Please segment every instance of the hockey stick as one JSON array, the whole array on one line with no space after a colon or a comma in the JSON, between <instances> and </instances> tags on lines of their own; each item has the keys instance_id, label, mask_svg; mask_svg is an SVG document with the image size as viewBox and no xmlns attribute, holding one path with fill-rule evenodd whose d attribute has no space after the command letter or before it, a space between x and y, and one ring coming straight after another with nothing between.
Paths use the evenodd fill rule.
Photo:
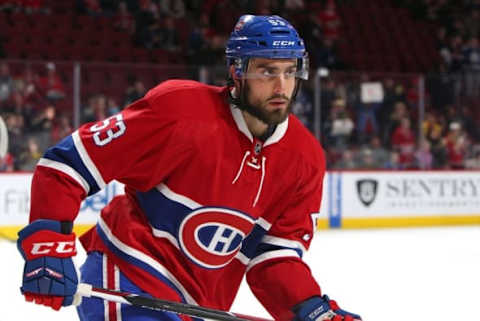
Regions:
<instances>
[{"instance_id":1,"label":"hockey stick","mask_svg":"<svg viewBox=\"0 0 480 321\"><path fill-rule=\"evenodd\" d=\"M6 125L1 116L0 117L0 158L4 158L8 151L8 133Z\"/></svg>"},{"instance_id":2,"label":"hockey stick","mask_svg":"<svg viewBox=\"0 0 480 321\"><path fill-rule=\"evenodd\" d=\"M171 312L190 316L215 320L220 321L273 321L271 320L244 315L218 310L203 307L190 304L171 301L160 299L141 296L135 294L94 287L90 284L80 283L75 296L75 302L80 302L80 297L94 297L114 302L155 310Z\"/></svg>"}]
</instances>

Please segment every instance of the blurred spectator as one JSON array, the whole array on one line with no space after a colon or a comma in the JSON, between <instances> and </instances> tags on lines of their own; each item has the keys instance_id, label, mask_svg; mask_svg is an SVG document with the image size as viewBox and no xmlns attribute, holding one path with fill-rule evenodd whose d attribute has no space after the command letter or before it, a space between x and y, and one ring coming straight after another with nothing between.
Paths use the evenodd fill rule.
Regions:
<instances>
[{"instance_id":1,"label":"blurred spectator","mask_svg":"<svg viewBox=\"0 0 480 321\"><path fill-rule=\"evenodd\" d=\"M278 13L277 8L278 10L278 4L276 0L258 0L256 1L255 2L255 14L260 15L270 15L274 13Z\"/></svg>"},{"instance_id":2,"label":"blurred spectator","mask_svg":"<svg viewBox=\"0 0 480 321\"><path fill-rule=\"evenodd\" d=\"M327 78L324 84L320 93L320 99L322 122L324 123L327 118L330 114L333 103L338 97L337 92L338 85L333 78Z\"/></svg>"},{"instance_id":3,"label":"blurred spectator","mask_svg":"<svg viewBox=\"0 0 480 321\"><path fill-rule=\"evenodd\" d=\"M15 91L11 94L9 99L4 104L2 110L7 113L12 113L24 115L26 109L25 102L24 98L20 92Z\"/></svg>"},{"instance_id":4,"label":"blurred spectator","mask_svg":"<svg viewBox=\"0 0 480 321\"><path fill-rule=\"evenodd\" d=\"M27 104L23 96L18 92L13 92L10 99L4 106L4 112L20 115L22 116L22 122L25 126L27 131L29 129L31 121L34 115L34 111L31 105Z\"/></svg>"},{"instance_id":5,"label":"blurred spectator","mask_svg":"<svg viewBox=\"0 0 480 321\"><path fill-rule=\"evenodd\" d=\"M390 153L390 157L389 159L385 165L384 169L396 170L400 170L405 169L405 165L400 162L400 155L397 151L393 151Z\"/></svg>"},{"instance_id":6,"label":"blurred spectator","mask_svg":"<svg viewBox=\"0 0 480 321\"><path fill-rule=\"evenodd\" d=\"M382 146L380 138L377 136L371 137L370 144L367 146L371 149L373 161L376 168L385 168L390 159L390 152Z\"/></svg>"},{"instance_id":7,"label":"blurred spectator","mask_svg":"<svg viewBox=\"0 0 480 321\"><path fill-rule=\"evenodd\" d=\"M98 95L93 106L94 107L93 111L94 111L95 120L98 121L103 120L109 117L110 116L107 103L107 99L105 95L101 94L102 95Z\"/></svg>"},{"instance_id":8,"label":"blurred spectator","mask_svg":"<svg viewBox=\"0 0 480 321\"><path fill-rule=\"evenodd\" d=\"M0 62L0 107L3 102L4 102L8 100L13 90L14 82L13 83L13 78L10 73L9 65L5 62Z\"/></svg>"},{"instance_id":9,"label":"blurred spectator","mask_svg":"<svg viewBox=\"0 0 480 321\"><path fill-rule=\"evenodd\" d=\"M471 138L474 142L480 142L480 128L478 124L478 120L475 119L474 108L470 108L470 106L462 105L459 109L459 119L461 123L463 128L470 139Z\"/></svg>"},{"instance_id":10,"label":"blurred spectator","mask_svg":"<svg viewBox=\"0 0 480 321\"><path fill-rule=\"evenodd\" d=\"M436 48L439 52L448 46L448 44L447 31L445 26L439 26L436 30L435 36Z\"/></svg>"},{"instance_id":11,"label":"blurred spectator","mask_svg":"<svg viewBox=\"0 0 480 321\"><path fill-rule=\"evenodd\" d=\"M372 169L378 169L377 164L376 164L374 159L372 150L369 148L365 148L361 150L360 155L358 166L359 169L367 170Z\"/></svg>"},{"instance_id":12,"label":"blurred spectator","mask_svg":"<svg viewBox=\"0 0 480 321\"><path fill-rule=\"evenodd\" d=\"M410 106L410 110L414 111L416 114L418 111L418 107L420 96L420 87L419 89L420 81L420 77L415 77L409 81L408 87L406 91L406 100L409 106ZM424 99L428 101L429 100L429 96L427 91L424 91L424 95L425 95Z\"/></svg>"},{"instance_id":13,"label":"blurred spectator","mask_svg":"<svg viewBox=\"0 0 480 321\"><path fill-rule=\"evenodd\" d=\"M241 13L245 11L240 2L234 1L212 0L208 1L204 1L204 5L202 11L204 13L209 17L211 25L215 28L216 32L221 35L229 35L234 26L235 22L240 17ZM255 5L259 5L263 1L255 1Z\"/></svg>"},{"instance_id":14,"label":"blurred spectator","mask_svg":"<svg viewBox=\"0 0 480 321\"><path fill-rule=\"evenodd\" d=\"M54 123L54 127L52 129L51 134L51 138L52 144L56 144L57 143L62 139L73 132L73 128L71 124L71 118L66 115L60 115L56 120Z\"/></svg>"},{"instance_id":15,"label":"blurred spectator","mask_svg":"<svg viewBox=\"0 0 480 321\"><path fill-rule=\"evenodd\" d=\"M60 100L65 98L65 87L63 82L60 77L57 73L55 64L52 62L48 62L46 65L46 76L40 78L39 83L40 87L45 94L46 98L53 102Z\"/></svg>"},{"instance_id":16,"label":"blurred spectator","mask_svg":"<svg viewBox=\"0 0 480 321\"><path fill-rule=\"evenodd\" d=\"M317 49L320 45L323 38L322 25L318 13L314 11L311 11L307 13L305 20L299 22L300 24L300 28L299 33L302 34L305 42L309 48L310 54L315 54Z\"/></svg>"},{"instance_id":17,"label":"blurred spectator","mask_svg":"<svg viewBox=\"0 0 480 321\"><path fill-rule=\"evenodd\" d=\"M409 118L405 117L401 119L400 124L393 132L391 140L391 144L394 150L399 152L399 160L400 164L406 168L412 167L414 161L415 141L415 136L411 128L411 122Z\"/></svg>"},{"instance_id":18,"label":"blurred spectator","mask_svg":"<svg viewBox=\"0 0 480 321\"><path fill-rule=\"evenodd\" d=\"M398 100L395 90L396 85L394 80L390 77L383 79L382 84L384 95L382 106L377 113L377 117L379 126L379 130L382 132L393 110L393 106Z\"/></svg>"},{"instance_id":19,"label":"blurred spectator","mask_svg":"<svg viewBox=\"0 0 480 321\"><path fill-rule=\"evenodd\" d=\"M14 170L14 159L12 155L13 154L7 153L4 157L0 157L0 172L13 172Z\"/></svg>"},{"instance_id":20,"label":"blurred spectator","mask_svg":"<svg viewBox=\"0 0 480 321\"><path fill-rule=\"evenodd\" d=\"M39 87L39 76L31 68L27 67L24 71L24 73L15 79L15 90L22 94L24 98L26 103L38 105L42 105L45 103L45 99L43 96Z\"/></svg>"},{"instance_id":21,"label":"blurred spectator","mask_svg":"<svg viewBox=\"0 0 480 321\"><path fill-rule=\"evenodd\" d=\"M130 35L134 34L135 30L135 21L134 17L130 11L129 12L127 4L125 1L121 1L118 5L117 11L113 19L113 24L115 28L116 29L120 31L124 31L128 33Z\"/></svg>"},{"instance_id":22,"label":"blurred spectator","mask_svg":"<svg viewBox=\"0 0 480 321\"><path fill-rule=\"evenodd\" d=\"M44 8L44 0L4 0L0 2L0 10L10 11L14 11L18 12L22 11L29 14L40 12L47 13L49 12L48 8Z\"/></svg>"},{"instance_id":23,"label":"blurred spectator","mask_svg":"<svg viewBox=\"0 0 480 321\"><path fill-rule=\"evenodd\" d=\"M114 98L110 97L108 97L107 100L107 109L108 115L113 115L121 111L121 108L115 100Z\"/></svg>"},{"instance_id":24,"label":"blurred spectator","mask_svg":"<svg viewBox=\"0 0 480 321\"><path fill-rule=\"evenodd\" d=\"M159 2L159 9L162 15L167 17L171 17L176 19L183 18L185 15L185 5L184 0L163 0Z\"/></svg>"},{"instance_id":25,"label":"blurred spectator","mask_svg":"<svg viewBox=\"0 0 480 321\"><path fill-rule=\"evenodd\" d=\"M423 136L429 138L432 132L437 132L441 134L443 131L443 127L437 119L436 115L434 113L430 112L426 112L424 118L424 120L422 124L422 132Z\"/></svg>"},{"instance_id":26,"label":"blurred spectator","mask_svg":"<svg viewBox=\"0 0 480 321\"><path fill-rule=\"evenodd\" d=\"M192 30L188 37L187 44L187 58L189 63L193 68L197 69L197 66L205 65L205 63L208 59L206 56L208 48L208 41L215 33L214 29L210 27L208 16L201 14L197 21L193 22Z\"/></svg>"},{"instance_id":27,"label":"blurred spectator","mask_svg":"<svg viewBox=\"0 0 480 321\"><path fill-rule=\"evenodd\" d=\"M324 8L319 14L319 18L321 22L322 26L323 33L323 37L332 40L337 40L339 36L340 32L341 20L336 10L336 5L334 0L327 0Z\"/></svg>"},{"instance_id":28,"label":"blurred spectator","mask_svg":"<svg viewBox=\"0 0 480 321\"><path fill-rule=\"evenodd\" d=\"M376 114L377 110L381 109L382 105L378 103L367 103L359 102L356 107L355 112L356 110L357 123L356 128L357 126L358 139L360 143L364 143L366 141L371 137L378 134L378 124Z\"/></svg>"},{"instance_id":29,"label":"blurred spectator","mask_svg":"<svg viewBox=\"0 0 480 321\"><path fill-rule=\"evenodd\" d=\"M15 114L11 113L12 114L6 114L4 118L6 124L9 140L9 152L12 156L15 161L20 154L23 148L23 143L25 139L24 130L24 121L23 116L19 114Z\"/></svg>"},{"instance_id":30,"label":"blurred spectator","mask_svg":"<svg viewBox=\"0 0 480 321\"><path fill-rule=\"evenodd\" d=\"M172 17L166 16L163 21L158 27L154 29L153 36L153 45L152 43L153 48L161 48L169 51L174 52L178 51L180 43L179 36L178 32L175 26L175 21Z\"/></svg>"},{"instance_id":31,"label":"blurred spectator","mask_svg":"<svg viewBox=\"0 0 480 321\"><path fill-rule=\"evenodd\" d=\"M355 160L353 152L347 149L341 155L341 159L333 164L333 168L336 169L354 169L358 168L358 162Z\"/></svg>"},{"instance_id":32,"label":"blurred spectator","mask_svg":"<svg viewBox=\"0 0 480 321\"><path fill-rule=\"evenodd\" d=\"M142 81L137 80L133 83L135 84L131 87L127 88L126 94L126 98L124 104L124 106L126 106L141 98L145 95L146 91L145 87Z\"/></svg>"},{"instance_id":33,"label":"blurred spectator","mask_svg":"<svg viewBox=\"0 0 480 321\"><path fill-rule=\"evenodd\" d=\"M466 167L466 168L480 170L480 151L477 151L477 152L473 154L473 157L468 159L465 161Z\"/></svg>"},{"instance_id":34,"label":"blurred spectator","mask_svg":"<svg viewBox=\"0 0 480 321\"><path fill-rule=\"evenodd\" d=\"M154 3L148 0L141 2L141 7L135 15L135 31L134 38L135 42L138 46L148 48L152 48L153 36L153 30L155 29L158 22L159 16L158 8L156 8Z\"/></svg>"},{"instance_id":35,"label":"blurred spectator","mask_svg":"<svg viewBox=\"0 0 480 321\"><path fill-rule=\"evenodd\" d=\"M461 71L464 57L462 53L462 39L460 35L453 35L449 37L449 41L448 46L442 47L440 50L440 55L443 61L448 68L448 72L456 72Z\"/></svg>"},{"instance_id":36,"label":"blurred spectator","mask_svg":"<svg viewBox=\"0 0 480 321\"><path fill-rule=\"evenodd\" d=\"M449 130L447 134L446 141L446 145L448 153L448 164L451 169L461 169L465 168L464 160L465 160L466 153L467 139L461 128L461 124L457 122L452 122L449 126Z\"/></svg>"},{"instance_id":37,"label":"blurred spectator","mask_svg":"<svg viewBox=\"0 0 480 321\"><path fill-rule=\"evenodd\" d=\"M298 92L296 98L292 103L292 111L299 119L303 123L305 127L312 131L313 129L313 106L312 101L311 90L307 89L307 86L302 86Z\"/></svg>"},{"instance_id":38,"label":"blurred spectator","mask_svg":"<svg viewBox=\"0 0 480 321\"><path fill-rule=\"evenodd\" d=\"M103 120L112 115L109 113L109 109L107 105L107 98L104 94L100 94L90 98L88 106L84 110L84 115L83 113L84 122L94 122Z\"/></svg>"},{"instance_id":39,"label":"blurred spectator","mask_svg":"<svg viewBox=\"0 0 480 321\"><path fill-rule=\"evenodd\" d=\"M292 13L302 12L305 8L305 1L303 0L285 0L284 3L284 9Z\"/></svg>"},{"instance_id":40,"label":"blurred spectator","mask_svg":"<svg viewBox=\"0 0 480 321\"><path fill-rule=\"evenodd\" d=\"M36 138L30 137L27 142L26 150L21 153L19 157L18 164L18 170L23 171L33 171L36 165L42 156L43 152L39 148Z\"/></svg>"},{"instance_id":41,"label":"blurred spectator","mask_svg":"<svg viewBox=\"0 0 480 321\"><path fill-rule=\"evenodd\" d=\"M462 51L464 64L465 84L466 95L470 97L476 97L479 95L480 85L480 48L478 39L475 37L471 37L468 42L465 46Z\"/></svg>"},{"instance_id":42,"label":"blurred spectator","mask_svg":"<svg viewBox=\"0 0 480 321\"><path fill-rule=\"evenodd\" d=\"M85 10L85 12L89 15L95 16L99 16L103 15L103 11L99 0L82 0Z\"/></svg>"},{"instance_id":43,"label":"blurred spectator","mask_svg":"<svg viewBox=\"0 0 480 321\"><path fill-rule=\"evenodd\" d=\"M426 86L428 91L431 93L430 98L431 104L434 109L441 112L445 110L447 105L450 105L454 103L455 95L455 90L457 85L455 76L448 72L447 67L445 63L440 63L436 72L428 75Z\"/></svg>"},{"instance_id":44,"label":"blurred spectator","mask_svg":"<svg viewBox=\"0 0 480 321\"><path fill-rule=\"evenodd\" d=\"M105 16L112 17L115 13L117 10L118 4L118 0L99 0L103 15Z\"/></svg>"},{"instance_id":45,"label":"blurred spectator","mask_svg":"<svg viewBox=\"0 0 480 321\"><path fill-rule=\"evenodd\" d=\"M428 170L432 169L433 163L433 158L432 154L430 150L431 146L428 140L425 139L420 142L420 146L419 148L415 153L415 157L416 167L419 169L424 170Z\"/></svg>"},{"instance_id":46,"label":"blurred spectator","mask_svg":"<svg viewBox=\"0 0 480 321\"><path fill-rule=\"evenodd\" d=\"M340 65L336 51L335 44L332 39L328 38L323 38L318 44L315 50L312 51L312 55L315 61L312 61L316 67L324 67L328 69L339 69Z\"/></svg>"},{"instance_id":47,"label":"blurred spectator","mask_svg":"<svg viewBox=\"0 0 480 321\"><path fill-rule=\"evenodd\" d=\"M409 118L409 115L407 107L405 103L399 101L399 102L395 103L393 110L385 126L385 129L383 135L383 144L388 146L391 142L391 138L395 129L399 126L403 118Z\"/></svg>"},{"instance_id":48,"label":"blurred spectator","mask_svg":"<svg viewBox=\"0 0 480 321\"><path fill-rule=\"evenodd\" d=\"M54 124L56 113L55 107L53 105L49 105L45 108L34 117L31 122L31 126L29 129L30 132L35 134L35 136L37 139L37 143L40 144L40 148L44 149L52 144L51 137L51 132L54 126Z\"/></svg>"},{"instance_id":49,"label":"blurred spectator","mask_svg":"<svg viewBox=\"0 0 480 321\"><path fill-rule=\"evenodd\" d=\"M429 132L428 140L431 146L430 150L433 158L432 161L432 169L443 169L447 168L448 152L446 146L445 141L442 136L442 132L437 130L433 130Z\"/></svg>"},{"instance_id":50,"label":"blurred spectator","mask_svg":"<svg viewBox=\"0 0 480 321\"><path fill-rule=\"evenodd\" d=\"M341 151L345 149L349 146L350 140L355 126L353 121L348 113L345 103L344 99L339 99L334 102L330 117L330 137L333 147Z\"/></svg>"},{"instance_id":51,"label":"blurred spectator","mask_svg":"<svg viewBox=\"0 0 480 321\"><path fill-rule=\"evenodd\" d=\"M468 14L467 12L467 16L465 19L465 24L467 27L467 36L469 37L473 37L478 38L480 35L480 11L478 7L472 9Z\"/></svg>"}]
</instances>

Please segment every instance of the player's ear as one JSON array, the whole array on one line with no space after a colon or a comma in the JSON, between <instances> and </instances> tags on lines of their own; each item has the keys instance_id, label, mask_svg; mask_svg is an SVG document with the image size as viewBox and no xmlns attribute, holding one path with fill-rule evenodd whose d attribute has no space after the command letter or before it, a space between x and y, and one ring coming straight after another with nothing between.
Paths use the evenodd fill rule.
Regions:
<instances>
[{"instance_id":1,"label":"player's ear","mask_svg":"<svg viewBox=\"0 0 480 321\"><path fill-rule=\"evenodd\" d=\"M240 80L240 78L237 74L235 70L235 68L233 64L229 66L229 73L231 78L234 82L236 86L237 86Z\"/></svg>"}]
</instances>

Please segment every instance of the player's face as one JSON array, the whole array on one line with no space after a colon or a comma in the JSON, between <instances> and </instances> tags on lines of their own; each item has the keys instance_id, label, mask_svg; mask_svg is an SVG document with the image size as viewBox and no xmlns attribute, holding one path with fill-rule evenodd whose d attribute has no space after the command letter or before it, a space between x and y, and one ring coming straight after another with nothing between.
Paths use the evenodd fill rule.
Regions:
<instances>
[{"instance_id":1,"label":"player's face","mask_svg":"<svg viewBox=\"0 0 480 321\"><path fill-rule=\"evenodd\" d=\"M250 108L254 109L253 114L262 121L268 124L277 124L282 122L287 118L291 108L291 100L296 82L296 59L278 59L252 58L249 63L247 72L245 76L246 80L245 84L246 98Z\"/></svg>"}]
</instances>

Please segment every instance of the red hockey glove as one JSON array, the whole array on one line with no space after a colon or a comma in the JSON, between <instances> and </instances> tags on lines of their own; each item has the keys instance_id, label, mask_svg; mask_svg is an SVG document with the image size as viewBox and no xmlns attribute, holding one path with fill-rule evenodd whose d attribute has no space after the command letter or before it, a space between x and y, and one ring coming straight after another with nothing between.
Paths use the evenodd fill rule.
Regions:
<instances>
[{"instance_id":1,"label":"red hockey glove","mask_svg":"<svg viewBox=\"0 0 480 321\"><path fill-rule=\"evenodd\" d=\"M295 321L361 321L361 317L358 315L340 309L336 302L332 300L330 300L328 296L326 295L320 297L316 296L311 298L296 306L293 310L296 316L294 320Z\"/></svg>"},{"instance_id":2,"label":"red hockey glove","mask_svg":"<svg viewBox=\"0 0 480 321\"><path fill-rule=\"evenodd\" d=\"M75 243L75 235L71 231L73 225L69 222L62 223L57 221L47 220L37 220L27 226L18 233L19 237L17 244L19 250L26 262L23 275L23 280L21 290L27 301L51 307L57 311L62 306L72 305L73 297L76 292L78 283L77 273L71 257L76 254Z\"/></svg>"}]
</instances>

